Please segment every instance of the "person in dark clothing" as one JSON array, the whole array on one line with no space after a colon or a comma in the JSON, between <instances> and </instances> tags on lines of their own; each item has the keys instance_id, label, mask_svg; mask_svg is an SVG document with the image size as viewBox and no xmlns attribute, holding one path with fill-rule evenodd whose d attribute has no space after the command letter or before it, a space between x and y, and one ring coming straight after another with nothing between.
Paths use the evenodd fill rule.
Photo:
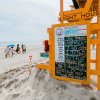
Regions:
<instances>
[{"instance_id":1,"label":"person in dark clothing","mask_svg":"<svg viewBox=\"0 0 100 100\"><path fill-rule=\"evenodd\" d=\"M19 55L20 52L20 48L18 43L17 45L16 51Z\"/></svg>"},{"instance_id":2,"label":"person in dark clothing","mask_svg":"<svg viewBox=\"0 0 100 100\"><path fill-rule=\"evenodd\" d=\"M23 45L24 47L23 43L21 46L22 52L23 54Z\"/></svg>"}]
</instances>

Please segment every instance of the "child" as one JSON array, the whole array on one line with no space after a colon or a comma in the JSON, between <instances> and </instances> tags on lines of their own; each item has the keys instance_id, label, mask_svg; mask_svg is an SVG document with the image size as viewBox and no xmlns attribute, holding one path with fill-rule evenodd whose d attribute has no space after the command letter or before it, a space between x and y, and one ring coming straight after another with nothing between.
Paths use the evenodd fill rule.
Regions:
<instances>
[{"instance_id":1,"label":"child","mask_svg":"<svg viewBox=\"0 0 100 100\"><path fill-rule=\"evenodd\" d=\"M8 45L7 48L5 50L5 58L6 58L10 57L10 49Z\"/></svg>"}]
</instances>

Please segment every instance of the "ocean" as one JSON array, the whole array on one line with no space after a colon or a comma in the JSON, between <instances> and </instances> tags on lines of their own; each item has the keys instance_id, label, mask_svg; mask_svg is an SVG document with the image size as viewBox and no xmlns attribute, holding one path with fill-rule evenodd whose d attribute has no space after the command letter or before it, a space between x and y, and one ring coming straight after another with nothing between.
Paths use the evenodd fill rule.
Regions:
<instances>
[{"instance_id":1,"label":"ocean","mask_svg":"<svg viewBox=\"0 0 100 100\"><path fill-rule=\"evenodd\" d=\"M19 44L20 45L25 44L26 46L35 45L43 45L43 41L16 41L18 42L14 41L10 41L12 42L0 42L0 47L5 46L12 44L16 45Z\"/></svg>"}]
</instances>

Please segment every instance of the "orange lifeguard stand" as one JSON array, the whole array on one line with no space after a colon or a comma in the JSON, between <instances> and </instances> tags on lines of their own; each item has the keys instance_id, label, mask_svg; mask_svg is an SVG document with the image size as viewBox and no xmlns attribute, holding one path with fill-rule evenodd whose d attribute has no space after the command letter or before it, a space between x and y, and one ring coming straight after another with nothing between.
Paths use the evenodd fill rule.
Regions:
<instances>
[{"instance_id":1,"label":"orange lifeguard stand","mask_svg":"<svg viewBox=\"0 0 100 100\"><path fill-rule=\"evenodd\" d=\"M99 62L100 58L100 0L76 0L79 6L79 9L77 9L69 11L63 11L63 0L60 0L60 11L58 20L60 21L60 24L52 25L52 28L48 28L49 38L49 65L42 65L44 64L37 65L37 68L46 69L48 69L53 77L56 79L68 81L72 81L77 82L90 84L90 75L97 75L97 89L100 90L100 60ZM86 28L87 36L87 79L86 81L74 79L62 77L59 77L55 75L55 29L58 28L67 27L65 26L70 27L74 27L75 25L78 26L78 25L82 26L83 25L87 25L84 27L88 27ZM96 58L95 60L91 60L90 57L90 45L92 45L95 44L96 46ZM91 62L96 64L96 68L95 70L91 70L90 67ZM95 15L97 18L97 23L91 23L91 19L92 20ZM94 39L91 39L90 36L91 34L95 34L98 36ZM60 30L60 33L62 33L62 30ZM67 21L67 23L64 22Z\"/></svg>"}]
</instances>

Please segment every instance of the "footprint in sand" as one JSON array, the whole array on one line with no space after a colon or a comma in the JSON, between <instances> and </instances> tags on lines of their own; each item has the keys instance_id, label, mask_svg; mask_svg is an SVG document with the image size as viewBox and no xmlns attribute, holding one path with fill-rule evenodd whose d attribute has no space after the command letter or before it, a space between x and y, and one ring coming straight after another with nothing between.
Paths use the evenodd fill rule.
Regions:
<instances>
[{"instance_id":1,"label":"footprint in sand","mask_svg":"<svg viewBox=\"0 0 100 100\"><path fill-rule=\"evenodd\" d=\"M19 81L18 79L14 79L9 82L8 83L5 87L6 88L8 88L15 83Z\"/></svg>"},{"instance_id":2,"label":"footprint in sand","mask_svg":"<svg viewBox=\"0 0 100 100\"><path fill-rule=\"evenodd\" d=\"M19 93L16 93L12 94L8 94L8 96L4 99L7 100L14 100L21 94Z\"/></svg>"}]
</instances>

